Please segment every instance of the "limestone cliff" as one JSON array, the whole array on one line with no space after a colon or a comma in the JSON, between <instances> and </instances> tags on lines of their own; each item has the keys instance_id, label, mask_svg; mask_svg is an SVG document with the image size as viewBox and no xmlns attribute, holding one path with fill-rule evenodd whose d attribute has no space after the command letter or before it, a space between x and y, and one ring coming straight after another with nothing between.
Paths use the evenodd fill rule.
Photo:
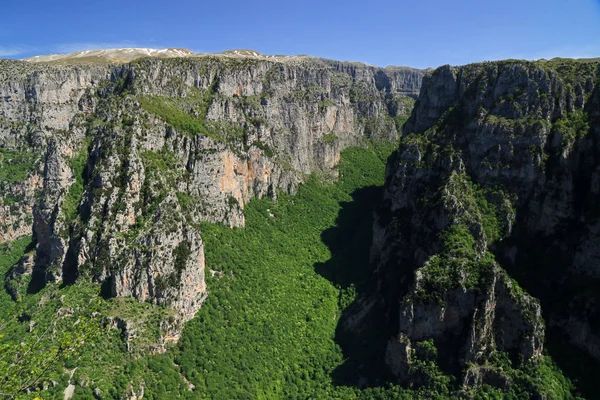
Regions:
<instances>
[{"instance_id":1,"label":"limestone cliff","mask_svg":"<svg viewBox=\"0 0 600 400\"><path fill-rule=\"evenodd\" d=\"M383 68L304 57L274 58L244 56L238 53L162 59L145 58L118 65L98 63L60 65L0 60L0 164L10 177L2 179L3 194L0 200L0 242L33 233L36 247L31 288L53 282L89 279L102 284L106 296L131 296L178 310L183 321L193 317L207 294L204 279L204 252L199 223L205 221L222 222L231 226L244 225L243 207L253 196L275 196L278 190L293 192L306 175L318 171L335 178L341 149L351 145L364 145L367 138L393 139L409 113L420 88L423 71L406 68Z\"/></svg>"},{"instance_id":2,"label":"limestone cliff","mask_svg":"<svg viewBox=\"0 0 600 400\"><path fill-rule=\"evenodd\" d=\"M548 325L570 335L571 342L599 361L599 331L592 321L597 316L596 295L590 288L598 286L597 239L600 163L600 123L599 66L597 62L558 60L533 62L513 61L475 64L463 67L441 67L426 77L414 110L404 127L399 149L388 163L384 202L377 214L372 255L378 267L379 295L387 313L390 338L385 359L393 373L404 382L415 382L419 376L417 360L429 357L421 349L431 339L439 351L438 361L444 369L462 377L466 388L487 383L503 386L510 383L494 366L496 354L507 353L516 364L538 358L542 352L545 328L542 311ZM541 302L524 292L511 276L516 279Z\"/></svg>"}]
</instances>

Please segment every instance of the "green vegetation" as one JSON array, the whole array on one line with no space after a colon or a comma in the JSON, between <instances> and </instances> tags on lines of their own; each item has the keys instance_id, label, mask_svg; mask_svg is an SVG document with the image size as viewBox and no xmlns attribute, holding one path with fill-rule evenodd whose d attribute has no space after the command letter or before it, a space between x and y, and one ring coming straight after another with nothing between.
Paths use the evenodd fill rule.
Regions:
<instances>
[{"instance_id":1,"label":"green vegetation","mask_svg":"<svg viewBox=\"0 0 600 400\"><path fill-rule=\"evenodd\" d=\"M543 68L556 74L565 81L573 85L577 83L585 83L586 79L595 76L598 70L599 59L576 59L554 58L550 60L541 60L533 62L533 65Z\"/></svg>"},{"instance_id":2,"label":"green vegetation","mask_svg":"<svg viewBox=\"0 0 600 400\"><path fill-rule=\"evenodd\" d=\"M261 109L261 103L263 99L264 94L261 94L261 96L253 95L245 96L241 97L241 102L244 107L245 111L247 110L245 109L250 109L256 111Z\"/></svg>"},{"instance_id":3,"label":"green vegetation","mask_svg":"<svg viewBox=\"0 0 600 400\"><path fill-rule=\"evenodd\" d=\"M7 242L0 244L0 276L3 277L9 267L10 267L19 261L20 257L24 254L25 250L31 243L31 238L27 237L23 237L11 242Z\"/></svg>"},{"instance_id":4,"label":"green vegetation","mask_svg":"<svg viewBox=\"0 0 600 400\"><path fill-rule=\"evenodd\" d=\"M314 396L324 398L335 396L364 397L358 389L332 386L331 371L343 361L341 350L333 339L340 314L340 290L315 271L315 264L327 261L332 254L319 237L324 230L334 225L341 203L352 201L350 193L359 186L383 184L384 163L374 150L348 149L341 162L342 182L332 185L312 176L295 197L281 193L276 204L267 199L252 201L246 208L247 228L233 230L221 225L202 224L208 267L219 272L213 277L208 273L211 296L196 318L187 325L179 350L160 356L132 360L131 356L145 349L158 332L159 321L170 318L161 309L130 299L101 300L98 286L83 282L61 289L53 284L36 294L27 294L18 306L6 296L6 309L13 315L27 314L42 330L58 321L55 340L62 335L71 342L80 343L79 337L86 337L85 343L56 355L43 377L57 381L59 386L50 388L42 395L53 397L61 393L68 380L61 367L78 367L71 381L77 384L76 398L91 398L93 387L101 388L103 398L117 398L127 390L129 382L144 382L145 398L154 399L169 397L214 398ZM99 329L103 316L120 318L137 323L145 322L151 332L140 330L128 345L135 353L127 353L118 329ZM28 322L13 319L4 331L3 344L18 352L16 337L26 334ZM170 167L173 161L169 155L149 152L142 155L149 171ZM24 253L27 241L3 247L2 264L11 265ZM189 247L183 242L174 252L177 265L183 264L189 255ZM78 318L88 320L86 331L69 333L68 327ZM350 304L355 297L354 289L347 289L344 304ZM190 393L182 376L197 388ZM395 388L390 393L402 393L403 389ZM187 203L185 196L178 196L180 202ZM377 145L378 150L394 147ZM90 382L89 386L81 386L79 382ZM37 307L42 298L45 307ZM66 316L57 319L57 312Z\"/></svg>"},{"instance_id":5,"label":"green vegetation","mask_svg":"<svg viewBox=\"0 0 600 400\"><path fill-rule=\"evenodd\" d=\"M452 173L440 191L441 200L454 215L455 224L449 225L440 235L442 251L432 256L420 270L422 281L414 299L424 303L435 302L444 305L444 297L449 289L462 287L483 293L489 288L496 266L493 255L488 252L483 258L477 250L478 246L473 233L482 231L482 237L488 246L501 239L505 234L506 226L499 222L509 220L512 210L501 192L487 188L483 188L471 181L468 175L461 173Z\"/></svg>"},{"instance_id":6,"label":"green vegetation","mask_svg":"<svg viewBox=\"0 0 600 400\"><path fill-rule=\"evenodd\" d=\"M178 275L179 280L181 276L181 273L185 270L186 264L188 259L191 254L190 243L185 240L180 242L177 247L173 250L173 254L175 258L175 269Z\"/></svg>"},{"instance_id":7,"label":"green vegetation","mask_svg":"<svg viewBox=\"0 0 600 400\"><path fill-rule=\"evenodd\" d=\"M141 105L147 112L158 116L162 118L176 129L195 135L200 134L207 136L208 130L204 122L201 118L188 114L180 109L184 107L180 103L179 99L174 99L169 97L149 96L138 99Z\"/></svg>"},{"instance_id":8,"label":"green vegetation","mask_svg":"<svg viewBox=\"0 0 600 400\"><path fill-rule=\"evenodd\" d=\"M176 171L177 165L177 161L175 155L172 151L168 151L164 150L159 152L151 151L145 151L141 152L142 161L145 167L146 173L157 174L163 174Z\"/></svg>"},{"instance_id":9,"label":"green vegetation","mask_svg":"<svg viewBox=\"0 0 600 400\"><path fill-rule=\"evenodd\" d=\"M457 288L464 284L464 288L479 290L483 293L488 287L493 278L494 258L490 253L485 259L479 259L475 247L475 240L465 225L451 225L442 234L442 250L439 254L432 256L420 270L422 277L422 281L414 299L424 303L433 302L443 305L445 301L443 297L449 289ZM466 277L464 283L462 277Z\"/></svg>"},{"instance_id":10,"label":"green vegetation","mask_svg":"<svg viewBox=\"0 0 600 400\"><path fill-rule=\"evenodd\" d=\"M273 148L261 141L255 141L253 144L257 147L263 151L264 155L270 158L274 157L275 155L275 150L273 150Z\"/></svg>"},{"instance_id":11,"label":"green vegetation","mask_svg":"<svg viewBox=\"0 0 600 400\"><path fill-rule=\"evenodd\" d=\"M12 331L12 325L3 325L0 329L0 372L0 393L7 398L30 398L34 396L24 396L25 390L41 391L43 381L50 374L67 363L73 362L72 357L94 333L98 328L97 322L79 315L61 318L46 325L33 324L28 333ZM57 375L52 376L64 382L64 378ZM19 346L14 346L14 340L20 340Z\"/></svg>"},{"instance_id":12,"label":"green vegetation","mask_svg":"<svg viewBox=\"0 0 600 400\"><path fill-rule=\"evenodd\" d=\"M89 137L85 142L81 151L75 154L71 160L70 164L74 179L75 179L69 188L68 194L65 198L63 205L64 214L68 225L75 220L78 214L78 209L84 190L84 186L86 175L86 170L88 154L88 147L91 141Z\"/></svg>"},{"instance_id":13,"label":"green vegetation","mask_svg":"<svg viewBox=\"0 0 600 400\"><path fill-rule=\"evenodd\" d=\"M561 148L570 147L578 139L585 137L590 130L589 118L587 113L583 111L576 111L566 115L564 118L561 118L554 122L553 127L553 132L562 134Z\"/></svg>"},{"instance_id":14,"label":"green vegetation","mask_svg":"<svg viewBox=\"0 0 600 400\"><path fill-rule=\"evenodd\" d=\"M36 158L40 156L35 153L11 150L0 148L0 184L5 183L11 184L24 181L36 168Z\"/></svg>"},{"instance_id":15,"label":"green vegetation","mask_svg":"<svg viewBox=\"0 0 600 400\"><path fill-rule=\"evenodd\" d=\"M550 124L547 120L533 116L529 116L525 118L510 119L492 114L487 114L485 117L485 123L498 126L504 129L507 133L517 135L523 135L532 130L536 132L539 132L549 128Z\"/></svg>"},{"instance_id":16,"label":"green vegetation","mask_svg":"<svg viewBox=\"0 0 600 400\"><path fill-rule=\"evenodd\" d=\"M181 206L183 210L188 210L192 202L192 198L188 194L180 192L177 192L176 195Z\"/></svg>"},{"instance_id":17,"label":"green vegetation","mask_svg":"<svg viewBox=\"0 0 600 400\"><path fill-rule=\"evenodd\" d=\"M5 290L1 290L5 287L6 274L12 266L19 262L20 259L24 254L26 250L31 244L31 238L27 237L23 237L11 242L6 242L0 245L0 322L8 317L8 311L12 308L13 304L10 296Z\"/></svg>"},{"instance_id":18,"label":"green vegetation","mask_svg":"<svg viewBox=\"0 0 600 400\"><path fill-rule=\"evenodd\" d=\"M229 144L238 143L244 136L244 132L242 128L233 123L208 121L205 119L209 108L215 96L218 86L218 80L215 79L211 87L204 92L197 89L191 89L190 93L185 97L176 98L159 96L142 96L137 99L144 110L161 118L176 129L191 136L201 135L209 137L217 141Z\"/></svg>"},{"instance_id":19,"label":"green vegetation","mask_svg":"<svg viewBox=\"0 0 600 400\"><path fill-rule=\"evenodd\" d=\"M396 115L398 116L394 117L394 121L396 126L397 131L401 133L404 125L409 118L409 116L405 115Z\"/></svg>"},{"instance_id":20,"label":"green vegetation","mask_svg":"<svg viewBox=\"0 0 600 400\"><path fill-rule=\"evenodd\" d=\"M325 109L331 106L334 106L335 104L332 100L328 98L324 98L324 99L317 102L319 109Z\"/></svg>"},{"instance_id":21,"label":"green vegetation","mask_svg":"<svg viewBox=\"0 0 600 400\"><path fill-rule=\"evenodd\" d=\"M443 398L449 398L452 394L452 389L455 379L454 377L443 373L437 362L438 351L433 340L430 339L416 343L414 349L411 350L413 361L410 366L410 372L414 379L422 385L426 381L430 393Z\"/></svg>"},{"instance_id":22,"label":"green vegetation","mask_svg":"<svg viewBox=\"0 0 600 400\"><path fill-rule=\"evenodd\" d=\"M157 206L167 195L167 188L172 187L176 187L176 180L180 178L182 169L178 164L174 153L170 151L164 150L159 152L151 151L144 151L140 153L145 172L145 177L142 189L142 193L146 207L143 211L145 216L152 216ZM181 201L181 195L178 195L179 200Z\"/></svg>"},{"instance_id":23,"label":"green vegetation","mask_svg":"<svg viewBox=\"0 0 600 400\"><path fill-rule=\"evenodd\" d=\"M341 160L342 182L329 185L313 175L295 196L280 194L276 203L268 199L254 200L246 207L246 229L230 229L222 225L202 224L208 268L218 272L206 276L212 294L197 316L186 328L179 348L164 355L132 360L119 336L119 330L105 328L88 334L85 346L73 350L68 357L58 359L46 375L60 384L43 394L53 396L61 393L69 379L58 366L79 367L71 381L77 383L76 398L91 398L94 386L102 389L102 398L117 398L126 391L129 382L144 382L145 398L158 399L167 397L212 398L268 397L367 398L386 393L395 398L406 391L398 387L361 390L332 384L331 372L343 362L342 351L333 339L341 313L340 304L349 305L356 296L356 288L346 285L343 291L315 271L315 264L326 262L331 256L328 246L321 241L321 233L334 225L342 203L352 201L351 193L358 188L369 185L382 185L385 154L380 158L373 149L390 149L394 145L376 145L372 150L348 149ZM80 283L61 289L53 284L34 295L25 295L20 307L41 326L47 326L59 308L75 310L75 315L91 319L93 310L99 313L94 321L105 316L145 322L150 327L159 325L159 319L169 319L154 307L131 299L102 300L98 295L99 286ZM184 263L190 249L181 244L174 253L177 263ZM170 163L162 156L154 154L148 157L154 167L165 167ZM149 340L136 338L129 346L142 350ZM15 320L11 324L16 331L27 329L27 323ZM184 377L196 387L189 392ZM8 346L15 342L16 334L6 341ZM37 307L41 298L48 299L43 307ZM69 316L60 323L74 323ZM11 313L20 314L11 303ZM22 254L22 246L13 252ZM91 382L82 388L79 382Z\"/></svg>"},{"instance_id":24,"label":"green vegetation","mask_svg":"<svg viewBox=\"0 0 600 400\"><path fill-rule=\"evenodd\" d=\"M468 395L477 400L501 399L514 400L531 398L531 392L539 393L536 397L555 400L582 399L573 395L575 388L572 382L564 376L560 370L548 356L542 356L539 363L527 363L519 369L514 369L507 353L497 352L494 357L494 365L487 365L483 367L471 366L470 368L483 370L493 374L501 373L507 377L510 384L508 390L502 390L485 384L479 392L470 391Z\"/></svg>"},{"instance_id":25,"label":"green vegetation","mask_svg":"<svg viewBox=\"0 0 600 400\"><path fill-rule=\"evenodd\" d=\"M335 133L333 132L329 132L331 133L327 133L323 134L323 142L328 145L332 145L337 141L337 137Z\"/></svg>"},{"instance_id":26,"label":"green vegetation","mask_svg":"<svg viewBox=\"0 0 600 400\"><path fill-rule=\"evenodd\" d=\"M461 223L465 226L471 226L476 223L481 226L487 243L490 244L501 238L505 233L505 226L498 221L507 221L508 215L512 210L504 205L503 201L505 196L502 192L489 188L485 188L473 183L468 175L464 173L452 173L442 191L442 197L448 206L452 208L460 207L460 209L454 209L458 214ZM458 205L454 202L458 200Z\"/></svg>"},{"instance_id":27,"label":"green vegetation","mask_svg":"<svg viewBox=\"0 0 600 400\"><path fill-rule=\"evenodd\" d=\"M367 358L352 359L358 353L348 353L339 346L336 331L344 313L369 286L368 251L371 239L372 209L383 185L385 161L396 145L392 143L372 142L365 148L352 148L344 150L340 163L340 182L330 184L316 176L309 177L294 196L280 192L275 203L270 199L254 199L245 207L246 225L243 229L205 223L201 227L206 253L207 283L211 294L194 319L187 324L178 346L161 355L143 356L160 333L160 322L172 319L172 311L127 298L102 300L99 286L83 282L62 288L52 284L35 294L27 294L19 304L2 300L9 316L27 315L27 319L11 319L0 342L11 355L19 351L20 337L28 337L29 321L35 321L38 332L52 326L58 348L50 348L51 363L43 377L58 383L40 394L42 398L60 397L70 378L63 369L78 367L70 381L77 385L75 398L92 399L95 387L101 389L101 399L116 399L143 385L145 399L184 398L196 399L279 398L369 399L458 398L458 386L454 378L441 372L436 362L438 352L432 340L416 343L413 373L424 378L420 389L407 389L375 380L369 381L371 387L359 389L356 363ZM549 361L537 366L509 370L517 383L511 387L512 399L528 399L531 386L551 397L570 393L570 384ZM445 252L456 257L472 257L474 240L467 228L460 224L444 233ZM146 152L141 155L148 174L172 169L175 161L171 153ZM0 267L12 265L25 250L28 240L3 248ZM116 316L141 327L130 337L102 322ZM471 192L473 206L483 213L489 212L484 190L461 180ZM362 348L362 356L377 357L388 338L353 345ZM184 241L174 251L176 265L182 266L189 256L189 245ZM507 395L498 389L487 387L484 392L490 398ZM376 376L375 364L365 364L363 374ZM185 209L192 199L177 192L179 203ZM82 321L80 329L70 330L76 320ZM79 345L61 348L60 343L74 343Z\"/></svg>"},{"instance_id":28,"label":"green vegetation","mask_svg":"<svg viewBox=\"0 0 600 400\"><path fill-rule=\"evenodd\" d=\"M246 225L245 229L230 229L222 225L202 224L202 231L205 244L207 267L218 272L207 280L212 293L196 318L186 327L180 353L174 358L188 380L196 386L196 391L212 398L268 397L285 398L311 397L331 398L338 389L340 395L353 393L350 388L337 389L331 385L331 371L342 362L342 353L332 338L341 312L338 301L340 293L331 283L316 272L314 266L330 259L330 251L320 238L322 232L335 224L341 201L352 201L350 194L353 190L366 185L382 185L384 163L373 151L350 149L344 153L340 171L344 178L342 182L329 186L314 176L294 196L279 194L276 204L269 199L253 200L245 207Z\"/></svg>"},{"instance_id":29,"label":"green vegetation","mask_svg":"<svg viewBox=\"0 0 600 400\"><path fill-rule=\"evenodd\" d=\"M26 388L41 389L41 383L50 378L63 382L62 375L56 372L74 357L83 344L83 340L91 336L99 327L98 321L92 322L88 316L80 315L76 311L72 314L67 313L57 319L57 299L53 300L47 298L49 304L45 307L39 307L40 296L24 296L24 300L15 304L3 289L0 296L0 393L7 398L32 398L22 394ZM17 240L0 245L0 284L4 289L6 273L11 266L17 263L31 245L31 238L24 237ZM68 307L74 305L67 300L65 303ZM90 303L90 309L95 308ZM38 318L43 314L45 318Z\"/></svg>"},{"instance_id":30,"label":"green vegetation","mask_svg":"<svg viewBox=\"0 0 600 400\"><path fill-rule=\"evenodd\" d=\"M483 258L479 255L475 238L472 232L483 231L482 237L488 246L499 240L505 235L506 227L501 221L508 221L513 211L502 192L474 184L467 174L452 173L440 192L442 201L456 214L455 223L447 227L440 235L442 250L437 254L432 256L421 269L422 281L415 299L425 303L433 301L444 305L444 296L449 289L463 286L468 289L484 292L489 288L496 266L494 256L488 252Z\"/></svg>"},{"instance_id":31,"label":"green vegetation","mask_svg":"<svg viewBox=\"0 0 600 400\"><path fill-rule=\"evenodd\" d=\"M396 111L406 115L406 114L410 114L410 113L414 107L416 102L415 98L408 96L401 95L394 98L393 97L393 102L397 103L396 104L395 109L396 107Z\"/></svg>"},{"instance_id":32,"label":"green vegetation","mask_svg":"<svg viewBox=\"0 0 600 400\"><path fill-rule=\"evenodd\" d=\"M161 321L169 321L173 316L173 311L128 298L105 300L100 296L100 286L83 280L75 284L63 287L51 285L34 294L24 294L18 303L13 302L5 291L0 291L0 392L9 395L15 394L18 399L31 399L37 395L41 398L62 398L62 392L68 383L70 371L74 372L71 382L80 385L85 382L92 382L103 392L104 398L119 398L126 390L128 381L123 382L118 380L125 368L132 369L132 360L149 351L156 344L160 331ZM31 238L23 238L0 246L0 281L4 280L6 270L20 259L31 243ZM119 329L110 328L106 321L115 317L132 322L133 336L126 340ZM93 398L91 388L77 387L75 398ZM24 394L25 387L34 391L31 395ZM52 380L58 382L56 386L47 384Z\"/></svg>"},{"instance_id":33,"label":"green vegetation","mask_svg":"<svg viewBox=\"0 0 600 400\"><path fill-rule=\"evenodd\" d=\"M481 225L487 241L490 245L500 239L505 233L506 226L505 226L499 222L509 220L506 214L513 211L495 204L500 202L496 198L496 202L488 202L488 198L498 197L503 198L503 196L494 196L497 194L490 189L485 189L478 185L470 182L472 196L475 200L477 211L481 218Z\"/></svg>"}]
</instances>

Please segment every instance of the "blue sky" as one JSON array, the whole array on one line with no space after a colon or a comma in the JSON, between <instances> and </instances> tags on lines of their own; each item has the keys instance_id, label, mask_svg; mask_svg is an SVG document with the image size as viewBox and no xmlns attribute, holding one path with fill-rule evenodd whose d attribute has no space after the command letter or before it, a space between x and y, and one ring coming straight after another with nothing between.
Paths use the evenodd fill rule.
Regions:
<instances>
[{"instance_id":1,"label":"blue sky","mask_svg":"<svg viewBox=\"0 0 600 400\"><path fill-rule=\"evenodd\" d=\"M198 52L218 52L230 49L251 49L267 54L305 54L343 60L359 61L379 65L406 65L421 68L509 58L600 57L600 0L486 0L344 1L310 0L298 1L272 0L220 1L98 0L2 0L0 19L0 58L21 58L39 54L62 53L89 49L123 47L182 47Z\"/></svg>"}]
</instances>

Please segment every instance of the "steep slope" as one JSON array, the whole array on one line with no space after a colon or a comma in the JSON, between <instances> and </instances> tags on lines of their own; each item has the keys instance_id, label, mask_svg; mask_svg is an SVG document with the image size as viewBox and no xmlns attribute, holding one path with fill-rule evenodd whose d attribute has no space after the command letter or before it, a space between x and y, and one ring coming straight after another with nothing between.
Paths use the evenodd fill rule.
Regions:
<instances>
[{"instance_id":1,"label":"steep slope","mask_svg":"<svg viewBox=\"0 0 600 400\"><path fill-rule=\"evenodd\" d=\"M597 240L600 158L600 131L599 62L560 59L540 62L509 61L440 68L426 78L412 114L404 127L400 147L388 163L384 203L377 213L372 254L378 265L379 287L378 298L384 303L390 337L386 353L386 363L401 382L417 382L425 378L421 362L433 359L442 369L458 376L466 389L488 384L508 390L517 377L509 369L535 365L542 356L545 326L542 314L550 331L561 331L571 339L562 345L575 345L598 362L597 299ZM511 276L542 302L525 293ZM501 362L504 353L511 362Z\"/></svg>"},{"instance_id":2,"label":"steep slope","mask_svg":"<svg viewBox=\"0 0 600 400\"><path fill-rule=\"evenodd\" d=\"M366 139L394 140L419 88L423 72L407 68L381 68L303 57L277 61L238 54L187 58L143 59L115 67L86 62L70 67L0 60L0 139L3 193L0 214L2 242L28 235L33 224L35 251L32 268L15 268L5 285L16 300L26 291L34 293L49 282L71 283L80 278L102 283L105 296L129 296L178 310L181 322L192 318L206 297L203 244L198 223L202 221L218 221L234 227L244 225L243 207L252 197L275 196L277 191L294 192L306 175L318 171L335 179L341 150L351 145L366 145Z\"/></svg>"}]
</instances>

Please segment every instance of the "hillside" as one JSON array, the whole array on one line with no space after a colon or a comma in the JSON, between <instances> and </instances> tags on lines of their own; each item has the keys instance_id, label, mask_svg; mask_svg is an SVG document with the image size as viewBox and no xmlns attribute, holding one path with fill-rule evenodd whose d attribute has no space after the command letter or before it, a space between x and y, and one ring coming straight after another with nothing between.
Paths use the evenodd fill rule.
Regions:
<instances>
[{"instance_id":1,"label":"hillside","mask_svg":"<svg viewBox=\"0 0 600 400\"><path fill-rule=\"evenodd\" d=\"M404 126L400 148L388 163L385 191L375 226L373 258L377 260L380 286L375 296L383 302L389 319L390 339L386 352L386 363L401 381L420 380L423 372L413 366L423 357L432 357L431 349L421 354L418 346L428 341L441 368L460 376L466 386L498 385L507 388L517 379L511 368L538 362L546 353L554 356L594 397L592 376L599 371L597 309L597 221L600 117L599 62L557 59L537 62L512 61L475 64L462 67L442 67L426 78L412 115ZM416 345L418 353L410 355Z\"/></svg>"},{"instance_id":2,"label":"hillside","mask_svg":"<svg viewBox=\"0 0 600 400\"><path fill-rule=\"evenodd\" d=\"M33 318L26 308L71 289L73 306L64 312L59 302L41 309L46 323L55 326L48 313L58 312L88 318L92 326L121 332L124 341L105 343L106 348L123 346L132 354L163 352L180 339L183 323L193 318L209 294L205 280L205 248L201 223L221 223L230 227L245 226L244 206L253 198L276 197L295 191L313 173L326 180L336 179L342 149L395 140L420 88L423 71L406 68L387 69L305 57L284 62L235 54L187 58L144 58L125 64L79 63L75 66L0 60L0 138L3 194L0 209L0 241L6 244L7 262L4 287L16 304L5 307L6 317L13 317L10 338L20 337ZM78 302L88 297L105 304L91 310ZM33 240L20 260L21 245ZM147 303L130 302L130 297Z\"/></svg>"},{"instance_id":3,"label":"hillside","mask_svg":"<svg viewBox=\"0 0 600 400\"><path fill-rule=\"evenodd\" d=\"M597 60L501 61L424 71L403 67L379 67L300 56L264 56L248 49L203 56L182 50L118 49L18 61L0 60L0 267L4 290L0 295L2 392L20 397L120 399L205 398L546 398L594 398L594 376L600 369L597 297L597 202L600 165L599 64Z\"/></svg>"}]
</instances>

